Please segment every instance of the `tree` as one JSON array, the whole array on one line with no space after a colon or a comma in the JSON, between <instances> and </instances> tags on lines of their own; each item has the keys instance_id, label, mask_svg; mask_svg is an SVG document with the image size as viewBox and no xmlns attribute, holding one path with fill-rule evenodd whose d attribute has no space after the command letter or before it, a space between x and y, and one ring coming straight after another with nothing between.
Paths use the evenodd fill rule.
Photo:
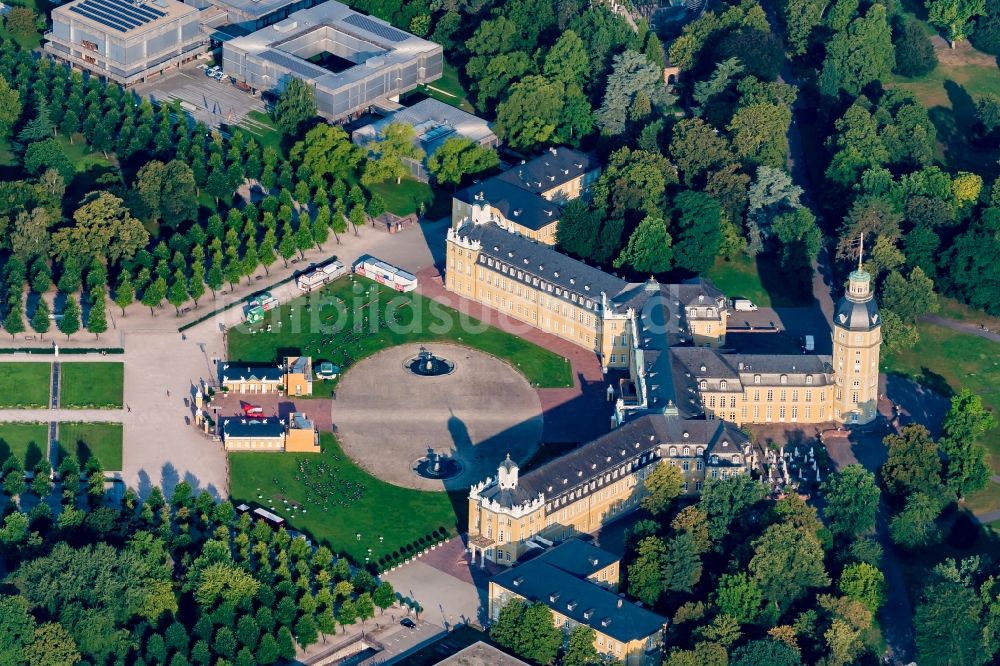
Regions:
<instances>
[{"instance_id":1,"label":"tree","mask_svg":"<svg viewBox=\"0 0 1000 666\"><path fill-rule=\"evenodd\" d=\"M22 109L22 105L19 91L11 87L3 76L0 76L0 134L5 136L10 130L20 117Z\"/></svg>"},{"instance_id":2,"label":"tree","mask_svg":"<svg viewBox=\"0 0 1000 666\"><path fill-rule=\"evenodd\" d=\"M719 579L714 596L714 601L720 612L733 617L741 624L751 624L755 622L760 612L760 608L763 601L763 595L756 581L743 572L733 574L723 574Z\"/></svg>"},{"instance_id":3,"label":"tree","mask_svg":"<svg viewBox=\"0 0 1000 666\"><path fill-rule=\"evenodd\" d=\"M602 658L598 653L594 645L596 638L596 633L592 628L584 625L580 625L573 628L569 635L566 648L560 662L562 666L599 666L602 662Z\"/></svg>"},{"instance_id":4,"label":"tree","mask_svg":"<svg viewBox=\"0 0 1000 666\"><path fill-rule=\"evenodd\" d=\"M55 169L66 182L71 181L75 173L75 167L66 155L63 146L55 139L49 138L29 144L24 154L23 161L24 168L29 174L38 175L49 169Z\"/></svg>"},{"instance_id":5,"label":"tree","mask_svg":"<svg viewBox=\"0 0 1000 666\"><path fill-rule=\"evenodd\" d=\"M20 211L15 219L12 232L10 236L10 247L12 254L26 264L36 257L44 260L48 258L50 242L49 225L51 221L49 212L44 208L39 207L26 211Z\"/></svg>"},{"instance_id":6,"label":"tree","mask_svg":"<svg viewBox=\"0 0 1000 666\"><path fill-rule=\"evenodd\" d=\"M826 54L819 80L821 92L828 96L836 96L842 90L853 96L857 96L865 86L874 81L885 81L895 67L895 57L885 5L875 3L869 8L865 16L854 19L845 31L835 34L827 45Z\"/></svg>"},{"instance_id":7,"label":"tree","mask_svg":"<svg viewBox=\"0 0 1000 666\"><path fill-rule=\"evenodd\" d=\"M946 30L950 45L953 49L956 43L968 38L969 34L973 31L973 21L977 16L981 16L986 13L986 0L926 0L929 22Z\"/></svg>"},{"instance_id":8,"label":"tree","mask_svg":"<svg viewBox=\"0 0 1000 666\"><path fill-rule=\"evenodd\" d=\"M374 603L380 610L383 614L385 609L390 607L395 602L396 594L391 584L387 581L382 581L378 586L372 596Z\"/></svg>"},{"instance_id":9,"label":"tree","mask_svg":"<svg viewBox=\"0 0 1000 666\"><path fill-rule=\"evenodd\" d=\"M92 292L91 301L91 306L87 316L86 327L88 331L95 334L95 338L99 339L100 334L107 331L108 325L106 310L105 294L103 289L96 289Z\"/></svg>"},{"instance_id":10,"label":"tree","mask_svg":"<svg viewBox=\"0 0 1000 666\"><path fill-rule=\"evenodd\" d=\"M338 624L345 628L356 622L358 618L354 603L351 599L345 599L338 610L336 618Z\"/></svg>"},{"instance_id":11,"label":"tree","mask_svg":"<svg viewBox=\"0 0 1000 666\"><path fill-rule=\"evenodd\" d=\"M66 335L68 339L80 329L80 308L78 302L74 297L70 296L66 300L63 311L62 317L58 323L59 330Z\"/></svg>"},{"instance_id":12,"label":"tree","mask_svg":"<svg viewBox=\"0 0 1000 666\"><path fill-rule=\"evenodd\" d=\"M276 662L280 655L279 647L277 642L273 636L269 633L265 633L261 638L255 654L258 663L264 666L268 666Z\"/></svg>"},{"instance_id":13,"label":"tree","mask_svg":"<svg viewBox=\"0 0 1000 666\"><path fill-rule=\"evenodd\" d=\"M665 514L669 509L671 504L682 492L683 478L678 467L665 464L660 464L653 468L643 483L646 493L641 502L641 507L655 515Z\"/></svg>"},{"instance_id":14,"label":"tree","mask_svg":"<svg viewBox=\"0 0 1000 666\"><path fill-rule=\"evenodd\" d=\"M382 129L380 140L374 144L373 156L368 159L361 182L367 186L394 178L398 185L402 178L410 174L410 168L404 160L420 161L425 153L416 141L416 134L412 125L399 122L391 122Z\"/></svg>"},{"instance_id":15,"label":"tree","mask_svg":"<svg viewBox=\"0 0 1000 666\"><path fill-rule=\"evenodd\" d=\"M810 36L814 29L821 24L825 10L829 4L829 0L787 0L782 3L782 16L785 26L786 40L790 54L794 56L799 56L804 54L808 48Z\"/></svg>"},{"instance_id":16,"label":"tree","mask_svg":"<svg viewBox=\"0 0 1000 666\"><path fill-rule=\"evenodd\" d=\"M289 77L274 107L272 117L276 125L284 134L295 137L299 135L306 125L316 116L317 112L314 91L305 81L296 77Z\"/></svg>"},{"instance_id":17,"label":"tree","mask_svg":"<svg viewBox=\"0 0 1000 666\"><path fill-rule=\"evenodd\" d=\"M48 303L44 297L40 297L31 320L31 326L34 331L40 334L41 339L44 339L44 334L49 331L51 325L50 316L50 309Z\"/></svg>"},{"instance_id":18,"label":"tree","mask_svg":"<svg viewBox=\"0 0 1000 666\"><path fill-rule=\"evenodd\" d=\"M750 641L734 650L729 661L729 666L798 666L802 663L800 654L795 648L782 641L771 638Z\"/></svg>"},{"instance_id":19,"label":"tree","mask_svg":"<svg viewBox=\"0 0 1000 666\"><path fill-rule=\"evenodd\" d=\"M687 190L679 193L674 200L674 209L676 217L676 228L673 261L676 266L698 274L706 272L713 264L718 253L721 236L721 208L715 199L705 193Z\"/></svg>"},{"instance_id":20,"label":"tree","mask_svg":"<svg viewBox=\"0 0 1000 666\"><path fill-rule=\"evenodd\" d=\"M563 635L560 629L555 626L552 619L552 613L546 605L540 602L535 602L525 607L522 623L518 630L517 645L516 652L526 658L543 665L552 664L557 656L563 641Z\"/></svg>"},{"instance_id":21,"label":"tree","mask_svg":"<svg viewBox=\"0 0 1000 666\"><path fill-rule=\"evenodd\" d=\"M713 55L717 63L732 58L737 58L744 67L746 73L765 81L772 81L776 79L784 60L784 47L779 37L771 32L752 28L744 28L730 31L722 37L713 49Z\"/></svg>"},{"instance_id":22,"label":"tree","mask_svg":"<svg viewBox=\"0 0 1000 666\"><path fill-rule=\"evenodd\" d=\"M861 602L874 616L885 601L885 583L884 574L877 568L867 563L848 564L844 569L837 585L843 595Z\"/></svg>"},{"instance_id":23,"label":"tree","mask_svg":"<svg viewBox=\"0 0 1000 666\"><path fill-rule=\"evenodd\" d=\"M363 622L373 617L375 608L370 592L362 592L355 600L355 609L359 618Z\"/></svg>"},{"instance_id":24,"label":"tree","mask_svg":"<svg viewBox=\"0 0 1000 666\"><path fill-rule=\"evenodd\" d=\"M667 551L666 543L658 537L651 536L643 539L639 542L635 559L627 568L627 587L629 594L637 598L646 604L651 606L655 605L664 591L663 566Z\"/></svg>"},{"instance_id":25,"label":"tree","mask_svg":"<svg viewBox=\"0 0 1000 666\"><path fill-rule=\"evenodd\" d=\"M925 314L936 312L939 307L932 280L926 276L921 268L917 267L912 270L908 278L904 278L898 271L893 271L886 279L882 287L881 302L884 308L890 309L898 314L908 323L915 323L918 318Z\"/></svg>"},{"instance_id":26,"label":"tree","mask_svg":"<svg viewBox=\"0 0 1000 666\"><path fill-rule=\"evenodd\" d=\"M427 170L433 175L438 183L458 185L464 176L479 173L499 165L499 159L495 151L478 145L466 137L459 136L447 138L438 149L427 158Z\"/></svg>"},{"instance_id":27,"label":"tree","mask_svg":"<svg viewBox=\"0 0 1000 666\"><path fill-rule=\"evenodd\" d=\"M700 118L687 118L680 121L674 126L669 148L670 154L681 173L684 184L693 188L710 171L717 169L733 160L727 140L712 127Z\"/></svg>"},{"instance_id":28,"label":"tree","mask_svg":"<svg viewBox=\"0 0 1000 666\"><path fill-rule=\"evenodd\" d=\"M510 86L510 93L497 107L496 132L507 144L516 149L533 149L544 143L557 142L563 140L557 134L566 99L566 87L562 82L535 75L528 75Z\"/></svg>"},{"instance_id":29,"label":"tree","mask_svg":"<svg viewBox=\"0 0 1000 666\"><path fill-rule=\"evenodd\" d=\"M149 242L149 235L139 220L132 216L120 198L107 192L89 194L73 215L74 224L55 232L52 237L53 246L60 258L71 254L80 256L91 261L107 259L108 263L130 259Z\"/></svg>"},{"instance_id":30,"label":"tree","mask_svg":"<svg viewBox=\"0 0 1000 666\"><path fill-rule=\"evenodd\" d=\"M35 117L27 123L18 134L18 141L24 144L28 144L44 140L53 136L55 128L51 120L47 105L43 102L38 102Z\"/></svg>"},{"instance_id":31,"label":"tree","mask_svg":"<svg viewBox=\"0 0 1000 666\"><path fill-rule=\"evenodd\" d=\"M35 627L35 621L23 596L17 595L4 595L0 600L0 665L5 666L14 666L27 660L23 651L33 642Z\"/></svg>"},{"instance_id":32,"label":"tree","mask_svg":"<svg viewBox=\"0 0 1000 666\"><path fill-rule=\"evenodd\" d=\"M214 651L219 655L230 659L234 656L237 646L236 640L230 627L226 626L222 626L217 629L212 646Z\"/></svg>"},{"instance_id":33,"label":"tree","mask_svg":"<svg viewBox=\"0 0 1000 666\"><path fill-rule=\"evenodd\" d=\"M38 33L37 23L38 19L37 14L29 8L16 6L11 8L6 17L6 25L12 34L25 37Z\"/></svg>"},{"instance_id":34,"label":"tree","mask_svg":"<svg viewBox=\"0 0 1000 666\"><path fill-rule=\"evenodd\" d=\"M932 496L941 492L942 480L942 466L937 444L933 441L928 430L923 425L913 424L903 428L899 435L887 435L884 441L888 449L888 458L879 471L887 490L891 495L906 496L916 492L925 492Z\"/></svg>"},{"instance_id":35,"label":"tree","mask_svg":"<svg viewBox=\"0 0 1000 666\"><path fill-rule=\"evenodd\" d=\"M612 73L608 76L602 103L596 114L598 124L607 134L620 135L626 130L626 122L638 96L643 95L653 107L664 108L673 102L673 98L667 93L662 81L662 71L642 54L631 49L613 57Z\"/></svg>"},{"instance_id":36,"label":"tree","mask_svg":"<svg viewBox=\"0 0 1000 666\"><path fill-rule=\"evenodd\" d=\"M3 326L12 337L13 340L17 334L25 331L25 325L23 313L23 305L19 294L8 303L7 312L3 320Z\"/></svg>"},{"instance_id":37,"label":"tree","mask_svg":"<svg viewBox=\"0 0 1000 666\"><path fill-rule=\"evenodd\" d=\"M738 157L750 164L765 165L780 169L784 168L787 160L788 148L787 134L792 118L791 110L787 106L765 102L758 102L739 107L733 116L727 128L731 135L733 149Z\"/></svg>"},{"instance_id":38,"label":"tree","mask_svg":"<svg viewBox=\"0 0 1000 666\"><path fill-rule=\"evenodd\" d=\"M968 389L964 389L957 395L952 397L951 406L943 422L944 434L940 441L941 450L945 455L945 479L950 490L960 497L985 487L989 482L990 468L987 462L985 448L976 441L985 433L994 427L994 416L984 408L980 397L975 395Z\"/></svg>"},{"instance_id":39,"label":"tree","mask_svg":"<svg viewBox=\"0 0 1000 666\"><path fill-rule=\"evenodd\" d=\"M925 493L917 492L908 496L903 511L892 518L889 527L892 540L897 544L907 549L914 550L940 542L941 534L936 522L941 510L941 498Z\"/></svg>"},{"instance_id":40,"label":"tree","mask_svg":"<svg viewBox=\"0 0 1000 666\"><path fill-rule=\"evenodd\" d=\"M749 564L749 571L760 587L764 598L780 607L785 608L804 596L809 589L829 585L830 580L824 567L822 548L816 536L802 529L786 524L777 524L767 528L761 536L752 542L753 556Z\"/></svg>"},{"instance_id":41,"label":"tree","mask_svg":"<svg viewBox=\"0 0 1000 666\"><path fill-rule=\"evenodd\" d=\"M291 660L295 659L296 651L293 637L291 632L288 627L283 626L278 630L277 637L278 650L280 658L287 660Z\"/></svg>"},{"instance_id":42,"label":"tree","mask_svg":"<svg viewBox=\"0 0 1000 666\"><path fill-rule=\"evenodd\" d=\"M701 578L702 572L702 564L699 550L695 542L695 537L689 533L680 533L668 540L666 552L662 560L662 567L661 572L664 588L669 591L690 593Z\"/></svg>"},{"instance_id":43,"label":"tree","mask_svg":"<svg viewBox=\"0 0 1000 666\"><path fill-rule=\"evenodd\" d=\"M709 479L705 482L698 506L708 517L709 535L713 543L720 544L727 535L731 533L731 526L746 520L752 507L767 496L766 486L747 475L737 475L726 479Z\"/></svg>"},{"instance_id":44,"label":"tree","mask_svg":"<svg viewBox=\"0 0 1000 666\"><path fill-rule=\"evenodd\" d=\"M908 77L918 77L926 75L936 67L937 61L932 42L918 21L910 16L896 18L893 30L896 61L895 73Z\"/></svg>"},{"instance_id":45,"label":"tree","mask_svg":"<svg viewBox=\"0 0 1000 666\"><path fill-rule=\"evenodd\" d=\"M364 151L353 144L343 128L324 123L311 128L302 139L294 144L290 152L290 156L293 162L308 170L315 176L344 180L353 175L354 171L364 156Z\"/></svg>"},{"instance_id":46,"label":"tree","mask_svg":"<svg viewBox=\"0 0 1000 666\"><path fill-rule=\"evenodd\" d=\"M852 539L857 536L870 532L874 527L880 492L876 484L874 475L857 464L852 464L831 475L823 483L821 488L827 502L824 513L832 533Z\"/></svg>"},{"instance_id":47,"label":"tree","mask_svg":"<svg viewBox=\"0 0 1000 666\"><path fill-rule=\"evenodd\" d=\"M122 309L122 316L125 317L125 308L135 300L135 289L131 281L130 276L128 271L122 271L118 284L115 290L114 301Z\"/></svg>"},{"instance_id":48,"label":"tree","mask_svg":"<svg viewBox=\"0 0 1000 666\"><path fill-rule=\"evenodd\" d=\"M935 574L932 581L923 589L914 619L918 663L933 666L945 666L953 664L974 665L985 664L990 656L984 653L980 622L982 603L974 589L963 581L947 579Z\"/></svg>"},{"instance_id":49,"label":"tree","mask_svg":"<svg viewBox=\"0 0 1000 666\"><path fill-rule=\"evenodd\" d=\"M147 286L143 294L141 301L143 305L150 308L151 315L155 316L154 308L159 307L162 301L166 297L167 287L166 282L164 278L160 277Z\"/></svg>"},{"instance_id":50,"label":"tree","mask_svg":"<svg viewBox=\"0 0 1000 666\"><path fill-rule=\"evenodd\" d=\"M671 245L671 239L667 231L666 225L662 217L650 215L642 220L630 237L628 243L613 263L616 268L627 266L634 271L641 274L662 273L670 269L672 256Z\"/></svg>"},{"instance_id":51,"label":"tree","mask_svg":"<svg viewBox=\"0 0 1000 666\"><path fill-rule=\"evenodd\" d=\"M67 630L57 623L49 622L37 626L34 630L32 643L25 650L28 666L63 666L67 664L74 664L80 661L81 655L73 638Z\"/></svg>"},{"instance_id":52,"label":"tree","mask_svg":"<svg viewBox=\"0 0 1000 666\"><path fill-rule=\"evenodd\" d=\"M318 641L318 629L315 621L312 615L306 614L299 619L295 626L295 634L298 643L304 650Z\"/></svg>"}]
</instances>

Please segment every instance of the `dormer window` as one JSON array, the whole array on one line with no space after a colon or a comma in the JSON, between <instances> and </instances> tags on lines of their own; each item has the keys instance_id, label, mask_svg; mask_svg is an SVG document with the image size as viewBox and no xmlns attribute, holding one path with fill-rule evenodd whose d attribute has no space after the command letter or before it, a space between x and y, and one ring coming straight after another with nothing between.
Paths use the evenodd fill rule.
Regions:
<instances>
[{"instance_id":1,"label":"dormer window","mask_svg":"<svg viewBox=\"0 0 1000 666\"><path fill-rule=\"evenodd\" d=\"M754 384L760 384L761 382L761 377L758 373L757 375L754 375L754 380L753 378Z\"/></svg>"},{"instance_id":2,"label":"dormer window","mask_svg":"<svg viewBox=\"0 0 1000 666\"><path fill-rule=\"evenodd\" d=\"M700 382L700 389L703 391L707 390L708 387L707 382L708 381L702 380Z\"/></svg>"},{"instance_id":3,"label":"dormer window","mask_svg":"<svg viewBox=\"0 0 1000 666\"><path fill-rule=\"evenodd\" d=\"M787 384L787 375L781 375L779 380L780 384L784 385Z\"/></svg>"},{"instance_id":4,"label":"dormer window","mask_svg":"<svg viewBox=\"0 0 1000 666\"><path fill-rule=\"evenodd\" d=\"M726 390L727 388L727 381L725 380L721 380L720 383L720 389L722 390Z\"/></svg>"},{"instance_id":5,"label":"dormer window","mask_svg":"<svg viewBox=\"0 0 1000 666\"><path fill-rule=\"evenodd\" d=\"M807 375L805 379L806 386L807 385L812 385L813 383L813 376L811 375Z\"/></svg>"}]
</instances>

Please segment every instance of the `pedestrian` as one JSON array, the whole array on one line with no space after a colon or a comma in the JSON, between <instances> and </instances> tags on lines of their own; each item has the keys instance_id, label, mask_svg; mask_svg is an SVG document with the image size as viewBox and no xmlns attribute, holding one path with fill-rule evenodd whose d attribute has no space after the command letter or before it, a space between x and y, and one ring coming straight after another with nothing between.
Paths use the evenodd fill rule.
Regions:
<instances>
[{"instance_id":1,"label":"pedestrian","mask_svg":"<svg viewBox=\"0 0 1000 666\"><path fill-rule=\"evenodd\" d=\"M170 395L170 391L168 390L166 390L166 394L168 398Z\"/></svg>"},{"instance_id":2,"label":"pedestrian","mask_svg":"<svg viewBox=\"0 0 1000 666\"><path fill-rule=\"evenodd\" d=\"M131 410L131 407L127 404L126 403L127 410L130 414Z\"/></svg>"}]
</instances>

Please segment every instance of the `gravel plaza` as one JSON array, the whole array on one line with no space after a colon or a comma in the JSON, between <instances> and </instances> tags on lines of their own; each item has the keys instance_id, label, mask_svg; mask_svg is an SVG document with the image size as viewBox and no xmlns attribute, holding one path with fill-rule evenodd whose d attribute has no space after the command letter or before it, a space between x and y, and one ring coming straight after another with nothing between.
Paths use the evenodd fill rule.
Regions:
<instances>
[{"instance_id":1,"label":"gravel plaza","mask_svg":"<svg viewBox=\"0 0 1000 666\"><path fill-rule=\"evenodd\" d=\"M421 344L406 344L386 349L352 367L340 381L333 404L333 420L344 451L371 474L396 485L425 490L465 487L495 473L498 462L507 454L523 463L536 449L542 435L542 411L538 395L520 372L493 356L466 347L442 343L426 343L430 352L455 363L454 373L438 377L414 376L403 364L418 354ZM428 449L451 455L462 464L462 472L445 481L422 478L411 469L416 461L428 454Z\"/></svg>"}]
</instances>

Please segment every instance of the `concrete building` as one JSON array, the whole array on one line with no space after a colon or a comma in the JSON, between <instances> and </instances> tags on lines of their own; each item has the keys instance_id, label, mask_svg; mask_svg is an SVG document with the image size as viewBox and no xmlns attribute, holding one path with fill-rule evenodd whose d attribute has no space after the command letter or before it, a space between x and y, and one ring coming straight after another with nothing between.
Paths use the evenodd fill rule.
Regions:
<instances>
[{"instance_id":1,"label":"concrete building","mask_svg":"<svg viewBox=\"0 0 1000 666\"><path fill-rule=\"evenodd\" d=\"M319 4L323 0L191 0L190 4L194 4L200 8L214 6L225 12L226 16L225 25L238 27L238 32L251 32L283 20L296 11L309 8Z\"/></svg>"},{"instance_id":2,"label":"concrete building","mask_svg":"<svg viewBox=\"0 0 1000 666\"><path fill-rule=\"evenodd\" d=\"M631 666L650 666L660 663L666 619L614 593L619 581L620 563L615 555L577 539L572 539L524 563L493 577L489 584L489 619L496 622L503 607L512 600L522 599L529 603L541 602L550 609L554 624L567 633L581 625L593 628L595 635L594 647L599 654Z\"/></svg>"},{"instance_id":3,"label":"concrete building","mask_svg":"<svg viewBox=\"0 0 1000 666\"><path fill-rule=\"evenodd\" d=\"M501 228L547 245L555 245L555 235L562 204L586 194L600 174L600 164L590 155L568 148L551 148L545 154L514 167L504 173L461 190L453 196L452 229L458 230L468 223L480 224L493 223Z\"/></svg>"},{"instance_id":4,"label":"concrete building","mask_svg":"<svg viewBox=\"0 0 1000 666\"><path fill-rule=\"evenodd\" d=\"M395 98L417 86L440 78L443 66L443 52L440 46L397 29L385 22L354 11L339 2L329 0L314 7L293 12L284 20L223 44L223 72L254 89L279 94L290 78L300 78L313 88L319 113L330 120L339 120L361 112L381 100Z\"/></svg>"},{"instance_id":5,"label":"concrete building","mask_svg":"<svg viewBox=\"0 0 1000 666\"><path fill-rule=\"evenodd\" d=\"M473 559L511 565L529 551L582 534L591 533L636 508L644 494L644 481L655 465L663 463L680 468L684 481L682 489L686 495L696 495L707 478L723 478L746 473L752 463L752 454L747 437L733 426L722 421L688 420L647 413L590 442L521 476L517 465L509 457L500 464L497 475L470 488L468 535Z\"/></svg>"},{"instance_id":6,"label":"concrete building","mask_svg":"<svg viewBox=\"0 0 1000 666\"><path fill-rule=\"evenodd\" d=\"M414 143L424 151L424 158L420 161L405 159L413 177L423 182L428 182L430 178L426 168L427 160L448 138L463 137L484 148L494 148L499 144L499 140L488 122L474 115L432 98L428 98L413 105L390 114L383 118L352 131L352 142L362 147L380 138L384 127L391 123L403 123L413 126L416 136Z\"/></svg>"},{"instance_id":7,"label":"concrete building","mask_svg":"<svg viewBox=\"0 0 1000 666\"><path fill-rule=\"evenodd\" d=\"M294 412L287 422L279 418L249 419L236 417L222 420L220 429L225 451L276 451L310 453L320 453L319 436L314 424L304 413Z\"/></svg>"},{"instance_id":8,"label":"concrete building","mask_svg":"<svg viewBox=\"0 0 1000 666\"><path fill-rule=\"evenodd\" d=\"M127 86L140 82L194 59L207 48L208 38L200 29L199 10L178 0L152 0L148 2L128 2L124 0L73 0L51 10L52 30L45 34L46 41L44 49L53 56L75 66Z\"/></svg>"}]
</instances>

